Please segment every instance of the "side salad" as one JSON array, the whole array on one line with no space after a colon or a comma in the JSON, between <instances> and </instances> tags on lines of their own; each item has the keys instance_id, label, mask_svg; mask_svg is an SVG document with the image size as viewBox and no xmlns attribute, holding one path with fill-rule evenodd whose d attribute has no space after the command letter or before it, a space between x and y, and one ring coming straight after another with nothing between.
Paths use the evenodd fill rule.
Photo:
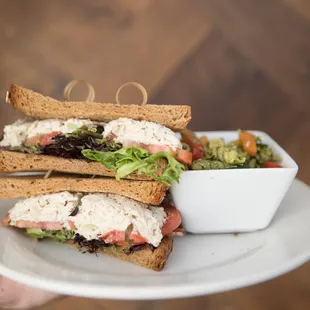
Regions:
<instances>
[{"instance_id":1,"label":"side salad","mask_svg":"<svg viewBox=\"0 0 310 310\"><path fill-rule=\"evenodd\" d=\"M274 153L270 146L262 142L261 138L243 130L238 130L238 139L227 143L222 138L210 139L210 140L205 136L198 138L191 130L185 130L181 133L183 145L193 153L193 161L189 168L192 170L202 170L225 169L248 168L281 168L281 158Z\"/></svg>"}]
</instances>

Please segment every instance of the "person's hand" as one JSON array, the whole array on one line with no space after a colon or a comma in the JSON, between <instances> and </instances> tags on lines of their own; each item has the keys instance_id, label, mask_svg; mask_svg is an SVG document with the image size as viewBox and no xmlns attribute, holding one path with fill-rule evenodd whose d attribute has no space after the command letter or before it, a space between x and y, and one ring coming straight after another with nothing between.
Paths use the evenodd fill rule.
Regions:
<instances>
[{"instance_id":1,"label":"person's hand","mask_svg":"<svg viewBox=\"0 0 310 310\"><path fill-rule=\"evenodd\" d=\"M0 275L0 309L26 309L42 305L47 303L55 299L61 297L54 293L49 292L36 289L22 285L6 278Z\"/></svg>"}]
</instances>

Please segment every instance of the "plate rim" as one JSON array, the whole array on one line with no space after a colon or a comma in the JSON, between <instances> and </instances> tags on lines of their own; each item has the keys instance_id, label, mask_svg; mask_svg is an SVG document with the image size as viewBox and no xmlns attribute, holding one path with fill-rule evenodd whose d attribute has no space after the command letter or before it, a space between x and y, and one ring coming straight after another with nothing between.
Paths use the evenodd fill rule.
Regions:
<instances>
[{"instance_id":1,"label":"plate rim","mask_svg":"<svg viewBox=\"0 0 310 310\"><path fill-rule=\"evenodd\" d=\"M173 299L208 295L241 288L261 283L272 279L289 272L301 266L310 260L310 249L308 249L308 253L304 254L294 260L289 262L285 265L281 265L278 269L267 270L263 273L260 273L249 276L244 276L239 279L230 279L214 284L212 288L206 288L205 281L198 284L190 285L188 283L167 287L158 294L154 288L150 289L145 287L139 287L139 296L134 295L137 289L130 290L129 286L113 285L91 285L89 284L85 285L66 283L60 281L47 279L40 277L34 278L30 275L25 275L10 269L0 264L1 275L25 285L63 295L98 299L123 300L154 300ZM180 290L182 290L182 294L179 294Z\"/></svg>"},{"instance_id":2,"label":"plate rim","mask_svg":"<svg viewBox=\"0 0 310 310\"><path fill-rule=\"evenodd\" d=\"M160 285L147 286L143 287L139 286L139 295L137 296L137 287L131 288L127 285L109 284L94 284L81 282L79 283L72 283L60 280L49 279L43 276L34 277L21 271L15 271L4 265L0 262L0 274L13 280L29 286L64 295L94 298L101 298L117 300L144 300L159 299L182 298L212 294L242 287L249 286L270 280L285 273L289 272L299 267L310 260L310 246L304 249L303 253L281 264L276 268L270 267L263 271L257 271L250 275L242 275L239 277L230 278L208 285L207 281L187 282L172 285L169 287L165 286L165 290L160 290ZM300 180L296 179L292 183L303 187L310 191L310 187Z\"/></svg>"}]
</instances>

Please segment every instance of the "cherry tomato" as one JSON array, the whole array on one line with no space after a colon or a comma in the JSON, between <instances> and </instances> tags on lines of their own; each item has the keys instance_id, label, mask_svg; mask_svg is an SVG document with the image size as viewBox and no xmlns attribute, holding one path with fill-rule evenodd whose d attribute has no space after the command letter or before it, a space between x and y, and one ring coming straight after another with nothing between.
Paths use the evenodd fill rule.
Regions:
<instances>
[{"instance_id":1,"label":"cherry tomato","mask_svg":"<svg viewBox=\"0 0 310 310\"><path fill-rule=\"evenodd\" d=\"M245 152L252 156L256 155L257 151L257 148L255 136L250 133L246 131L240 131L239 134L239 139L241 140L243 149Z\"/></svg>"},{"instance_id":2,"label":"cherry tomato","mask_svg":"<svg viewBox=\"0 0 310 310\"><path fill-rule=\"evenodd\" d=\"M266 168L284 168L280 165L269 161L265 163L264 166Z\"/></svg>"}]
</instances>

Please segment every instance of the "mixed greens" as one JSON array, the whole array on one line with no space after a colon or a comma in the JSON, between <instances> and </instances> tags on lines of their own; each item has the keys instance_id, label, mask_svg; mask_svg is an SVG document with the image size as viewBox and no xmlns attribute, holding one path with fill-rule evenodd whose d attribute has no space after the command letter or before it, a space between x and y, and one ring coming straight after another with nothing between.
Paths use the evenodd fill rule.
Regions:
<instances>
[{"instance_id":1,"label":"mixed greens","mask_svg":"<svg viewBox=\"0 0 310 310\"><path fill-rule=\"evenodd\" d=\"M97 239L88 240L83 236L73 230L66 229L64 228L60 230L49 230L37 228L26 228L26 234L31 237L38 240L48 238L60 243L64 243L70 241L74 244L84 253L96 253L100 251L109 252L115 252L129 254L135 251L138 251L147 247L153 250L157 249L152 245L147 243L135 245L133 241L130 237L132 233L133 229L133 224L130 224L125 231L125 236L124 240L121 245L107 243L103 240L99 238ZM70 216L74 216L80 211L76 207L70 215Z\"/></svg>"},{"instance_id":2,"label":"mixed greens","mask_svg":"<svg viewBox=\"0 0 310 310\"><path fill-rule=\"evenodd\" d=\"M101 134L103 130L103 127L99 126L93 129L81 128L69 134L55 136L52 143L39 147L39 150L41 154L56 156L66 158L85 159L82 153L83 149L87 149L105 152L110 152L118 150L122 148L121 145L114 142L103 139Z\"/></svg>"},{"instance_id":3,"label":"mixed greens","mask_svg":"<svg viewBox=\"0 0 310 310\"><path fill-rule=\"evenodd\" d=\"M101 251L108 252L122 252L128 254L133 252L138 251L147 247L154 251L156 248L150 244L132 245L127 235L126 238L127 242L122 246L112 244L108 244L104 242L104 240L99 239L87 240L86 238L71 230L63 229L59 231L44 230L37 228L26 228L26 234L31 237L35 239L39 239L49 238L55 241L60 243L64 243L70 241L74 244L84 253L96 253ZM128 229L128 233L130 236L130 232Z\"/></svg>"},{"instance_id":4,"label":"mixed greens","mask_svg":"<svg viewBox=\"0 0 310 310\"><path fill-rule=\"evenodd\" d=\"M161 152L154 154L149 154L149 152L142 148L138 147L127 147L114 152L105 152L89 150L83 150L82 154L88 159L100 162L102 164L108 168L114 169L117 171L116 176L117 180L123 178L134 172L139 175L143 173L150 176L154 176L158 168L158 161L161 159L166 159L168 164L163 174L155 178L156 180L161 182L168 186L176 182L178 182L180 174L185 170L185 166L177 161L173 156L166 152Z\"/></svg>"},{"instance_id":5,"label":"mixed greens","mask_svg":"<svg viewBox=\"0 0 310 310\"><path fill-rule=\"evenodd\" d=\"M192 149L194 160L190 168L192 170L202 170L225 169L248 168L269 168L282 167L278 164L282 159L274 153L270 146L262 142L261 138L255 136L248 132L239 130L239 139L228 143L220 138L210 140L205 136L198 139L193 132L185 131L182 134L182 140Z\"/></svg>"},{"instance_id":6,"label":"mixed greens","mask_svg":"<svg viewBox=\"0 0 310 310\"><path fill-rule=\"evenodd\" d=\"M51 138L51 142L45 145L35 144L25 144L18 148L6 148L9 150L27 153L48 155L66 158L90 160L99 162L107 168L116 170L116 177L118 180L134 173L138 175L145 174L154 177L159 167L159 162L162 158L168 163L163 173L154 179L168 186L179 181L180 174L186 169L185 165L176 160L172 155L167 152L159 152L155 154L151 154L146 150L140 147L124 147L120 144L102 137L103 127L99 126L93 128L82 127L69 134L65 134L57 135Z\"/></svg>"}]
</instances>

